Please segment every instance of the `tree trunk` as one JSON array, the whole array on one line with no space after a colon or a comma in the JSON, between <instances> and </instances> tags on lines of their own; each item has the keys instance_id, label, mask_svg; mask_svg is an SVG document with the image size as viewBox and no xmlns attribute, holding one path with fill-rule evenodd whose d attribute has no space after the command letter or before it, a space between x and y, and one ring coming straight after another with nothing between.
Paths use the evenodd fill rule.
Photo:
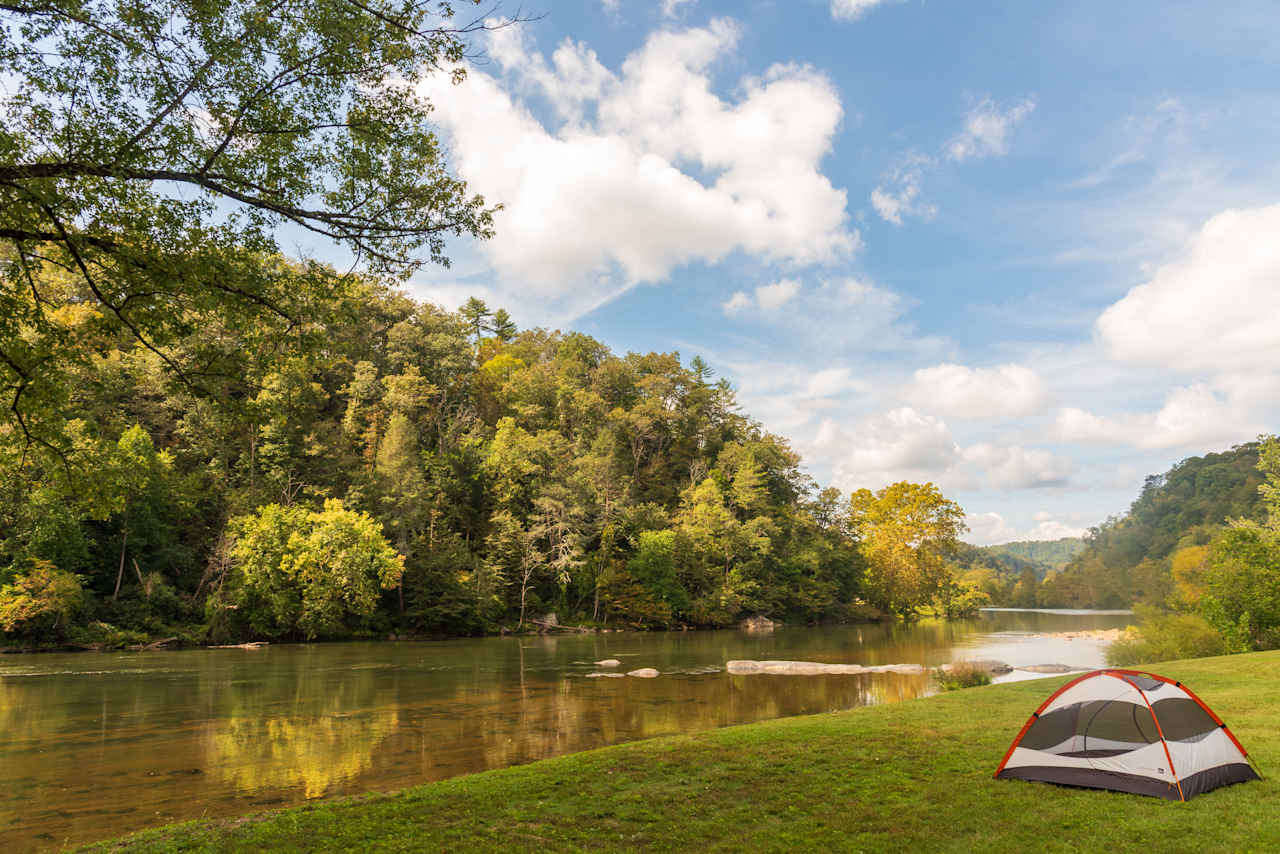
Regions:
<instances>
[{"instance_id":1,"label":"tree trunk","mask_svg":"<svg viewBox=\"0 0 1280 854\"><path fill-rule=\"evenodd\" d=\"M402 519L399 534L399 552L402 556L407 557L407 536ZM404 598L403 570L398 581L398 599L399 613L402 617L405 611Z\"/></svg>"},{"instance_id":2,"label":"tree trunk","mask_svg":"<svg viewBox=\"0 0 1280 854\"><path fill-rule=\"evenodd\" d=\"M532 569L526 569L522 571L521 590L521 606L519 628L523 628L525 624L526 608L526 598L532 573Z\"/></svg>"},{"instance_id":3,"label":"tree trunk","mask_svg":"<svg viewBox=\"0 0 1280 854\"><path fill-rule=\"evenodd\" d=\"M601 541L594 582L594 593L593 620L599 621L600 597L600 586L601 578L608 564L613 537L613 531L612 526L606 523L602 529L601 536ZM611 518L611 505L606 499L605 512L606 520Z\"/></svg>"},{"instance_id":4,"label":"tree trunk","mask_svg":"<svg viewBox=\"0 0 1280 854\"><path fill-rule=\"evenodd\" d=\"M144 592L145 597L149 600L151 591L150 586L144 579L142 575L136 557L132 559L132 564L140 584Z\"/></svg>"},{"instance_id":5,"label":"tree trunk","mask_svg":"<svg viewBox=\"0 0 1280 854\"><path fill-rule=\"evenodd\" d=\"M118 573L114 591L112 597L113 602L117 600L123 577L125 565L126 552L128 533L128 528L127 524L128 520L127 507L124 518L122 542L119 561Z\"/></svg>"}]
</instances>

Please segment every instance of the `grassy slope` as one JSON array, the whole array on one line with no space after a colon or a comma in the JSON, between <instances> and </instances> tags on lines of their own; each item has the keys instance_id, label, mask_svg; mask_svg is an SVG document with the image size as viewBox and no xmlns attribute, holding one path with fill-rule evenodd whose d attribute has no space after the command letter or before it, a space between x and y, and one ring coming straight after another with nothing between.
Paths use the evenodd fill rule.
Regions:
<instances>
[{"instance_id":1,"label":"grassy slope","mask_svg":"<svg viewBox=\"0 0 1280 854\"><path fill-rule=\"evenodd\" d=\"M288 810L249 820L196 822L150 831L94 850L187 851L617 850L622 849L724 851L1017 851L1146 850L1202 852L1280 851L1280 786L1272 779L1212 791L1185 804L1137 796L992 779L991 773L1026 717L1065 677L969 690L886 706L770 722L629 744L431 784L393 795L346 800ZM1168 663L1151 669L1184 681L1224 718L1267 775L1280 773L1280 656L1277 652Z\"/></svg>"}]
</instances>

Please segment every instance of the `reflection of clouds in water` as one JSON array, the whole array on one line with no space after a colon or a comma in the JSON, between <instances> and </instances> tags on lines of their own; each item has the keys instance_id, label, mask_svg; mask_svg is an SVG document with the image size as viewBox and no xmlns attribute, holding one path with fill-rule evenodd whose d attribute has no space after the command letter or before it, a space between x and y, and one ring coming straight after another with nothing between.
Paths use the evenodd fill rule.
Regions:
<instances>
[{"instance_id":1,"label":"reflection of clouds in water","mask_svg":"<svg viewBox=\"0 0 1280 854\"><path fill-rule=\"evenodd\" d=\"M952 652L952 659L993 659L1018 667L1042 664L1062 664L1076 669L1085 670L1106 666L1105 654L1110 641L1083 634L1071 637L1059 636L1064 632L1077 633L1120 628L1132 621L1131 611L1081 611L997 609L984 614L982 622L990 626L988 630L959 641ZM1017 672L996 678L997 682L1036 678L1045 675Z\"/></svg>"},{"instance_id":2,"label":"reflection of clouds in water","mask_svg":"<svg viewBox=\"0 0 1280 854\"><path fill-rule=\"evenodd\" d=\"M1031 635L993 636L982 642L956 651L955 658L992 659L1002 661L1016 667L1044 664L1062 664L1073 668L1092 669L1105 666L1105 651L1109 642L1085 638L1068 639Z\"/></svg>"}]
</instances>

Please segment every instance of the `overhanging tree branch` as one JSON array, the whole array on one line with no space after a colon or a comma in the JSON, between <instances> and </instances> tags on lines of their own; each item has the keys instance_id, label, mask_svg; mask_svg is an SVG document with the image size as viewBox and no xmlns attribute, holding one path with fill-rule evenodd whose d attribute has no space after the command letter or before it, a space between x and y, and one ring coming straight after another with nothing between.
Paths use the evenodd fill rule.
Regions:
<instances>
[{"instance_id":1,"label":"overhanging tree branch","mask_svg":"<svg viewBox=\"0 0 1280 854\"><path fill-rule=\"evenodd\" d=\"M310 313L328 310L345 277L281 261L276 229L284 225L347 248L359 266L377 275L403 275L429 261L447 265L447 236L489 238L495 210L447 169L417 83L435 72L450 73L469 55L469 37L522 20L481 17L460 26L453 19L454 3L418 0L246 0L228 7L191 0L150 0L142 5L61 0L0 0L8 28L0 75L11 82L0 140L0 307L0 347L8 336L27 335L53 357L30 369L43 373L69 371L128 335L185 386L223 370L219 345L187 350L187 340L200 328L236 329L257 312L273 319L262 328L281 338L307 325ZM17 394L19 405L62 406L43 390L61 387L33 375L42 392ZM92 303L98 312L61 311Z\"/></svg>"}]
</instances>

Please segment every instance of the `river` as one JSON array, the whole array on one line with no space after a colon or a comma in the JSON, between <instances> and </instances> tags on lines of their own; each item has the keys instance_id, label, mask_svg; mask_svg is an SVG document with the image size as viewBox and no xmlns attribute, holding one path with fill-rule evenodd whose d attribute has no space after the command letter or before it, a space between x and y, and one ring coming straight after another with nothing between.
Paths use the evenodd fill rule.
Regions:
<instances>
[{"instance_id":1,"label":"river","mask_svg":"<svg viewBox=\"0 0 1280 854\"><path fill-rule=\"evenodd\" d=\"M1104 642L1056 634L1124 626L1133 619L1124 613L987 611L974 620L783 629L758 636L736 631L640 633L271 646L257 650L207 649L141 653L94 653L0 656L0 851L31 851L91 841L177 820L239 814L335 795L387 790L635 739L912 698L936 691L927 675L875 674L807 676L731 675L723 672L726 660L783 659L870 665L916 663L932 667L960 658L1000 659L1016 666L1056 662L1086 669L1103 664ZM586 678L604 658L619 658L622 670L656 667L658 678Z\"/></svg>"}]
</instances>

